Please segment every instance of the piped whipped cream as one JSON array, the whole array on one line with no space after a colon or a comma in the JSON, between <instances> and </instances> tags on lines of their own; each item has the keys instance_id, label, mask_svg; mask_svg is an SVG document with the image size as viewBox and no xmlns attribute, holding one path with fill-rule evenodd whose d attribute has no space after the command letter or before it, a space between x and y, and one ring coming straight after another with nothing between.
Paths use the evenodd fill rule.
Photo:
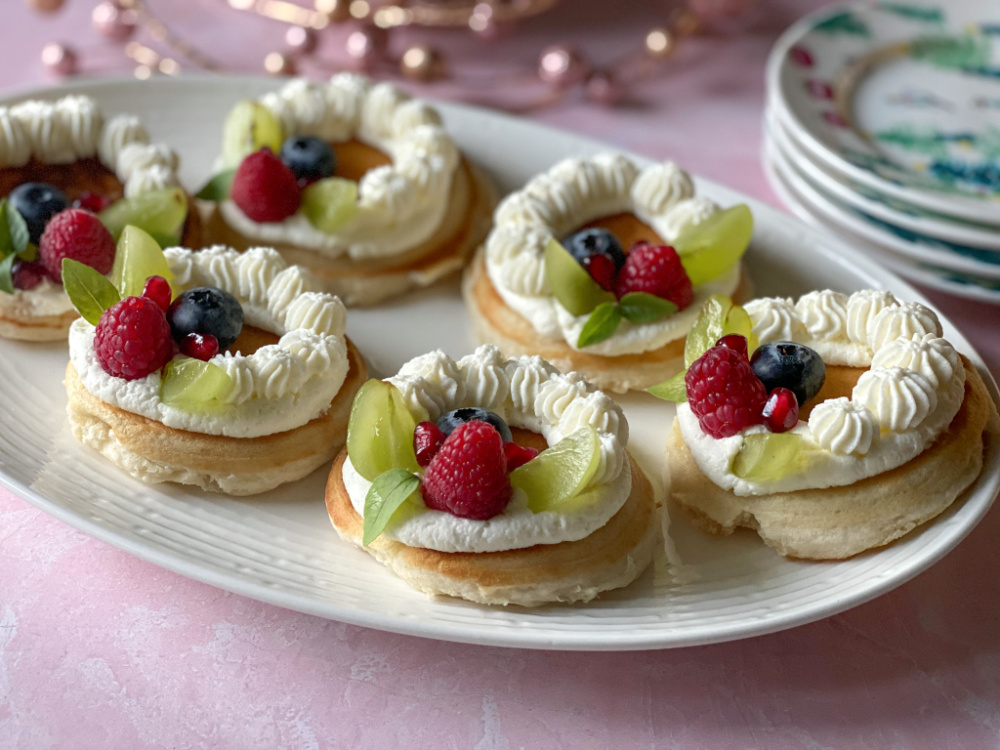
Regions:
<instances>
[{"instance_id":1,"label":"piped whipped cream","mask_svg":"<svg viewBox=\"0 0 1000 750\"><path fill-rule=\"evenodd\" d=\"M497 208L492 231L485 244L487 274L505 303L528 320L538 333L546 338L562 340L574 350L588 315L572 316L553 296L545 274L544 249L550 237L560 239L596 219L622 213L632 213L670 244L680 233L720 210L709 198L695 196L694 185L689 175L671 162L653 164L641 169L624 155L605 153L586 159L567 159L529 181L522 189L506 197ZM660 321L636 326L624 320L612 337L585 348L588 353L613 356L651 351L686 335L703 302L713 294L731 295L739 284L740 270L738 265L719 278L696 288L692 305Z\"/></svg>"},{"instance_id":2,"label":"piped whipped cream","mask_svg":"<svg viewBox=\"0 0 1000 750\"><path fill-rule=\"evenodd\" d=\"M516 490L505 512L487 521L460 518L439 510L425 509L387 527L385 535L404 544L446 552L491 552L580 539L600 528L621 508L631 491L631 472L625 449L628 439L628 425L620 408L610 397L592 388L576 373L563 375L539 357L504 359L495 346L484 346L456 362L440 350L412 359L387 381L399 388L415 420L435 420L452 409L474 406L494 411L510 425L542 434L550 446L589 423L600 439L600 466L585 490L581 509L570 513L530 512L523 492ZM363 516L365 499L371 483L359 475L348 458L342 475L352 504L358 514Z\"/></svg>"},{"instance_id":3,"label":"piped whipped cream","mask_svg":"<svg viewBox=\"0 0 1000 750\"><path fill-rule=\"evenodd\" d=\"M32 100L8 107L0 107L0 167L17 167L25 165L32 157L45 164L68 164L84 158L97 157L104 166L115 173L124 186L125 195L129 197L155 189L177 184L177 157L167 146L151 144L149 134L138 119L129 115L120 115L106 119L94 100L86 96L72 95L54 101Z\"/></svg>"},{"instance_id":4,"label":"piped whipped cream","mask_svg":"<svg viewBox=\"0 0 1000 750\"><path fill-rule=\"evenodd\" d=\"M782 298L763 298L744 305L761 344L785 339L811 347L823 357L825 364L871 368L860 377L849 398L830 399L814 406L807 421L800 421L791 432L802 437L806 460L805 469L773 481L749 481L732 474L732 464L743 443L743 435L768 432L764 426L755 426L729 438L715 439L703 432L688 403L678 405L677 418L685 441L702 471L717 485L738 495L758 495L797 490L847 485L903 465L924 451L951 424L964 398L965 370L958 352L941 335L941 325L934 311L918 303L900 303L888 291L864 290L849 296L828 290L806 294L796 302Z\"/></svg>"},{"instance_id":5,"label":"piped whipped cream","mask_svg":"<svg viewBox=\"0 0 1000 750\"><path fill-rule=\"evenodd\" d=\"M334 142L356 139L387 154L393 162L367 171L359 183L358 211L356 217L336 233L328 234L315 229L301 211L280 222L258 223L248 218L231 199L221 202L218 207L228 224L248 238L266 244L289 244L316 251L331 258L346 255L353 259L378 258L400 254L429 240L442 223L448 206L453 176L459 162L459 151L442 127L440 115L424 102L412 99L390 83L373 84L368 78L352 73L339 73L326 84L296 79L259 100L280 120L285 135L312 135Z\"/></svg>"},{"instance_id":6,"label":"piped whipped cream","mask_svg":"<svg viewBox=\"0 0 1000 750\"><path fill-rule=\"evenodd\" d=\"M159 400L161 377L159 371L131 382L110 375L101 367L94 349L95 327L82 318L72 324L69 337L70 358L86 390L107 403L177 429L238 438L252 438L297 428L325 413L344 382L349 368L345 334L346 310L337 296L317 291L318 285L308 271L287 264L273 248L254 248L242 253L218 245L198 252L176 247L164 250L173 278L173 287L180 290L211 285L233 294L243 306L244 323L279 335L279 342L264 346L249 355L221 353L209 360L229 373L232 387L220 397L221 407L207 411L190 411L166 405Z\"/></svg>"}]
</instances>

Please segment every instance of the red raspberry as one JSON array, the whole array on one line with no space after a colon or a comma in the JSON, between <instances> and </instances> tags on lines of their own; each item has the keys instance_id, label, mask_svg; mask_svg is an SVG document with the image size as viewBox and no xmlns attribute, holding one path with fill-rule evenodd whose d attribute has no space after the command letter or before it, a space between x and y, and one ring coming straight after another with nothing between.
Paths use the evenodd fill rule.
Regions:
<instances>
[{"instance_id":1,"label":"red raspberry","mask_svg":"<svg viewBox=\"0 0 1000 750\"><path fill-rule=\"evenodd\" d=\"M688 400L693 413L699 418L699 424L704 431L715 438L729 437L752 425L760 424L763 420L762 410L767 399L766 389L754 372L745 356L738 351L718 344L709 350L692 364L685 377Z\"/></svg>"},{"instance_id":2,"label":"red raspberry","mask_svg":"<svg viewBox=\"0 0 1000 750\"><path fill-rule=\"evenodd\" d=\"M301 204L301 191L294 174L270 149L265 148L246 157L239 166L233 178L230 196L247 217L256 222L279 222L295 213Z\"/></svg>"},{"instance_id":3,"label":"red raspberry","mask_svg":"<svg viewBox=\"0 0 1000 750\"><path fill-rule=\"evenodd\" d=\"M422 485L423 498L428 507L448 512L460 517L483 520L493 517L504 511L511 497L512 491L508 476L502 438L493 426L485 422L471 421L457 426L448 437L428 466Z\"/></svg>"},{"instance_id":4,"label":"red raspberry","mask_svg":"<svg viewBox=\"0 0 1000 750\"><path fill-rule=\"evenodd\" d=\"M12 271L12 283L15 289L30 290L38 286L48 275L45 268L40 262L34 261L18 261L13 264Z\"/></svg>"},{"instance_id":5,"label":"red raspberry","mask_svg":"<svg viewBox=\"0 0 1000 750\"><path fill-rule=\"evenodd\" d=\"M105 371L114 376L132 380L144 377L160 369L173 357L173 343L169 324L164 313L154 301L144 297L127 297L105 311L97 325L94 346L99 361Z\"/></svg>"},{"instance_id":6,"label":"red raspberry","mask_svg":"<svg viewBox=\"0 0 1000 750\"><path fill-rule=\"evenodd\" d=\"M616 284L616 278L618 272L613 259L610 255L601 253L595 253L584 259L583 266L594 280L604 289L608 291L614 292Z\"/></svg>"},{"instance_id":7,"label":"red raspberry","mask_svg":"<svg viewBox=\"0 0 1000 750\"><path fill-rule=\"evenodd\" d=\"M63 258L67 257L90 266L102 274L110 273L113 265L115 254L115 244L113 236L93 213L82 209L71 208L63 211L53 217L46 226L39 243L39 258L49 274L56 282L61 283L61 266Z\"/></svg>"},{"instance_id":8,"label":"red raspberry","mask_svg":"<svg viewBox=\"0 0 1000 750\"><path fill-rule=\"evenodd\" d=\"M219 346L218 339L211 334L189 333L180 340L179 344L179 348L182 354L204 361L207 361L219 353Z\"/></svg>"},{"instance_id":9,"label":"red raspberry","mask_svg":"<svg viewBox=\"0 0 1000 750\"><path fill-rule=\"evenodd\" d=\"M669 300L682 309L692 304L694 295L691 282L684 269L677 253L672 247L651 245L642 243L632 247L626 257L625 263L619 272L616 287L616 295L620 298L629 292L645 292Z\"/></svg>"},{"instance_id":10,"label":"red raspberry","mask_svg":"<svg viewBox=\"0 0 1000 750\"><path fill-rule=\"evenodd\" d=\"M417 462L422 467L427 467L439 450L446 437L435 422L425 421L416 425L413 436L413 446Z\"/></svg>"},{"instance_id":11,"label":"red raspberry","mask_svg":"<svg viewBox=\"0 0 1000 750\"><path fill-rule=\"evenodd\" d=\"M160 276L150 276L146 281L141 296L151 299L166 313L171 304L172 290L166 279Z\"/></svg>"},{"instance_id":12,"label":"red raspberry","mask_svg":"<svg viewBox=\"0 0 1000 750\"><path fill-rule=\"evenodd\" d=\"M539 451L531 447L523 447L513 442L508 442L503 445L506 460L506 464L508 472L512 471L527 463L538 455Z\"/></svg>"}]
</instances>

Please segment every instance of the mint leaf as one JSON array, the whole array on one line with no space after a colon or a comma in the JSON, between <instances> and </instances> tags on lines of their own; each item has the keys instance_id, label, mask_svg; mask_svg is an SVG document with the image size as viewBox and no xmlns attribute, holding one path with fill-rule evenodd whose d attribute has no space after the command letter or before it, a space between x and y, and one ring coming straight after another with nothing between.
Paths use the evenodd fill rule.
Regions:
<instances>
[{"instance_id":1,"label":"mint leaf","mask_svg":"<svg viewBox=\"0 0 1000 750\"><path fill-rule=\"evenodd\" d=\"M370 487L365 500L364 512L363 545L367 546L379 536L397 511L418 488L420 481L419 477L403 469L391 469L377 476Z\"/></svg>"},{"instance_id":2,"label":"mint leaf","mask_svg":"<svg viewBox=\"0 0 1000 750\"><path fill-rule=\"evenodd\" d=\"M678 403L683 403L687 401L685 378L687 370L685 369L673 377L665 381L646 389L647 392L656 397L661 399Z\"/></svg>"},{"instance_id":3,"label":"mint leaf","mask_svg":"<svg viewBox=\"0 0 1000 750\"><path fill-rule=\"evenodd\" d=\"M9 254L0 261L0 290L10 294L14 293L14 289L12 277L12 266L17 257L14 253Z\"/></svg>"},{"instance_id":4,"label":"mint leaf","mask_svg":"<svg viewBox=\"0 0 1000 750\"><path fill-rule=\"evenodd\" d=\"M622 318L618 305L612 302L604 302L597 306L589 316L580 334L577 344L579 349L605 340L614 334Z\"/></svg>"},{"instance_id":5,"label":"mint leaf","mask_svg":"<svg viewBox=\"0 0 1000 750\"><path fill-rule=\"evenodd\" d=\"M634 324L645 324L655 322L671 315L678 310L678 306L673 302L654 295L642 292L632 292L624 295L619 301L620 312L625 319Z\"/></svg>"},{"instance_id":6,"label":"mint leaf","mask_svg":"<svg viewBox=\"0 0 1000 750\"><path fill-rule=\"evenodd\" d=\"M5 202L5 208L4 212L10 238L14 253L22 255L29 245L29 231L26 223L22 215L9 202Z\"/></svg>"},{"instance_id":7,"label":"mint leaf","mask_svg":"<svg viewBox=\"0 0 1000 750\"><path fill-rule=\"evenodd\" d=\"M19 258L25 261L37 261L39 253L38 248L34 243L29 242L26 246L18 255Z\"/></svg>"},{"instance_id":8,"label":"mint leaf","mask_svg":"<svg viewBox=\"0 0 1000 750\"><path fill-rule=\"evenodd\" d=\"M6 198L0 200L0 259L14 253L14 245L12 240L7 208L8 202Z\"/></svg>"},{"instance_id":9,"label":"mint leaf","mask_svg":"<svg viewBox=\"0 0 1000 750\"><path fill-rule=\"evenodd\" d=\"M95 326L99 323L102 313L121 299L118 291L108 279L90 266L65 257L62 262L62 275L64 288L72 303L82 317Z\"/></svg>"},{"instance_id":10,"label":"mint leaf","mask_svg":"<svg viewBox=\"0 0 1000 750\"><path fill-rule=\"evenodd\" d=\"M229 169L221 172L213 176L200 190L195 197L203 200L219 202L227 199L230 195L232 182L237 169Z\"/></svg>"}]
</instances>

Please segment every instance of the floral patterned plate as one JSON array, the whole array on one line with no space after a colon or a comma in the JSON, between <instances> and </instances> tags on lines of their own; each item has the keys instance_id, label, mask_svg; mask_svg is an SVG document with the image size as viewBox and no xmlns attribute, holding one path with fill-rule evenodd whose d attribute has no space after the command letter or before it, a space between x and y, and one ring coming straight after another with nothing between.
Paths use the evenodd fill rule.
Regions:
<instances>
[{"instance_id":1,"label":"floral patterned plate","mask_svg":"<svg viewBox=\"0 0 1000 750\"><path fill-rule=\"evenodd\" d=\"M772 51L768 66L769 107L809 153L842 175L882 193L943 214L974 222L1000 225L1000 5L994 0L879 0L866 4L856 2L827 8L798 22L783 35Z\"/></svg>"}]
</instances>

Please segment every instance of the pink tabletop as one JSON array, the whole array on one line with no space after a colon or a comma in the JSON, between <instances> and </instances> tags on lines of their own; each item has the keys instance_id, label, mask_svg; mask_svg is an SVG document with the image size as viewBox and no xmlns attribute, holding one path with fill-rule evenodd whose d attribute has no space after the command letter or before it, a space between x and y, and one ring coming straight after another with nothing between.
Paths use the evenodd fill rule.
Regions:
<instances>
[{"instance_id":1,"label":"pink tabletop","mask_svg":"<svg viewBox=\"0 0 1000 750\"><path fill-rule=\"evenodd\" d=\"M1000 594L995 559L1000 512L996 507L960 546L932 569L888 595L840 615L778 634L723 645L643 653L559 653L467 646L400 636L331 622L249 600L176 575L94 540L0 489L0 748L215 748L435 747L492 749L526 747L988 748L1000 746ZM823 4L820 0L757 0L757 10L739 35L717 34L693 41L659 75L635 87L626 106L605 110L574 99L531 116L654 157L673 157L698 174L780 206L765 180L759 160L765 56L778 33L799 16ZM601 62L639 44L646 29L664 21L666 2L621 2L565 0L554 11L523 26L519 34L489 46L453 32L433 37L457 55L471 51L482 65L532 59L547 42L570 40ZM58 38L85 51L85 71L126 74L129 67L117 48L98 42L88 27L94 0L71 0L60 14L42 18L17 0L6 0L0 57L0 93L51 82L38 60L42 43ZM149 0L188 41L212 51L241 72L258 72L264 53L281 48L283 27L234 11L222 0ZM976 345L996 375L1000 370L1000 338L994 307L926 293ZM324 41L331 51L342 44L343 31L331 30ZM446 86L420 90L431 97L455 94Z\"/></svg>"}]
</instances>

